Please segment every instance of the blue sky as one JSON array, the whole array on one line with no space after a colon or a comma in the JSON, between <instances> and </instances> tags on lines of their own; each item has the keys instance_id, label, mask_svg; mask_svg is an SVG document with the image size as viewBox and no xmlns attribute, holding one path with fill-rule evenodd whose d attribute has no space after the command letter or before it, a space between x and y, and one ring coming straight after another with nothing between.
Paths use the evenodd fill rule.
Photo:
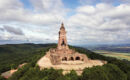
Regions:
<instances>
[{"instance_id":1,"label":"blue sky","mask_svg":"<svg viewBox=\"0 0 130 80\"><path fill-rule=\"evenodd\" d=\"M66 8L70 8L73 9L80 5L80 1L78 0L62 0L64 5L65 5ZM23 4L24 2L24 7L27 8L32 8L33 7L30 1L28 0L20 0Z\"/></svg>"},{"instance_id":2,"label":"blue sky","mask_svg":"<svg viewBox=\"0 0 130 80\"><path fill-rule=\"evenodd\" d=\"M29 0L20 0L24 5L25 8L32 9L33 7Z\"/></svg>"},{"instance_id":3,"label":"blue sky","mask_svg":"<svg viewBox=\"0 0 130 80\"><path fill-rule=\"evenodd\" d=\"M67 31L67 35L68 43L74 45L74 44L78 45L91 44L124 44L129 43L130 39L130 33L129 28L130 30L130 25L129 20L130 22L130 1L128 0L0 0L0 44L15 43L23 43L27 42L36 43L57 43L58 37L58 32L62 21L63 22Z\"/></svg>"},{"instance_id":4,"label":"blue sky","mask_svg":"<svg viewBox=\"0 0 130 80\"><path fill-rule=\"evenodd\" d=\"M80 0L62 0L62 1L64 5L67 8L75 9L77 6L84 5L80 3ZM29 8L30 9L31 8L32 10L33 7L31 3L30 0L20 0L22 3L24 3L24 6L25 8ZM89 5L95 5L99 3L102 3L103 1L102 0L94 0L94 2L91 3L88 3ZM118 0L113 0L112 4L114 5L117 6L121 4L121 1ZM86 0L87 3L87 0ZM85 1L85 0L84 0ZM93 1L93 0L92 0ZM111 1L111 0L110 0Z\"/></svg>"}]
</instances>

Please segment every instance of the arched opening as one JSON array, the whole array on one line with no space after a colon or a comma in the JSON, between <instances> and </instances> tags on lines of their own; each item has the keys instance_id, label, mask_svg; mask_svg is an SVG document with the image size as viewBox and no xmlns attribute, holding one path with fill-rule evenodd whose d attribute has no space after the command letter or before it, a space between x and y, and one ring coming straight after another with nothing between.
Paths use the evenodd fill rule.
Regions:
<instances>
[{"instance_id":1,"label":"arched opening","mask_svg":"<svg viewBox=\"0 0 130 80\"><path fill-rule=\"evenodd\" d=\"M75 60L80 60L80 57L76 57Z\"/></svg>"},{"instance_id":2,"label":"arched opening","mask_svg":"<svg viewBox=\"0 0 130 80\"><path fill-rule=\"evenodd\" d=\"M70 57L69 60L73 61L75 59L72 57Z\"/></svg>"},{"instance_id":3,"label":"arched opening","mask_svg":"<svg viewBox=\"0 0 130 80\"><path fill-rule=\"evenodd\" d=\"M67 57L63 57L62 60L63 61L67 61Z\"/></svg>"},{"instance_id":4,"label":"arched opening","mask_svg":"<svg viewBox=\"0 0 130 80\"><path fill-rule=\"evenodd\" d=\"M61 45L64 46L62 45L66 45L63 39Z\"/></svg>"}]
</instances>

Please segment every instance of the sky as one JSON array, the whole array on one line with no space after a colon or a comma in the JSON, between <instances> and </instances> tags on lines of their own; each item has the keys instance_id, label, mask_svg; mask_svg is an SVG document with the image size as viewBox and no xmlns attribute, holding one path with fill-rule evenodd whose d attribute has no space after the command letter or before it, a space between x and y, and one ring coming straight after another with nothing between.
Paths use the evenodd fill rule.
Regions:
<instances>
[{"instance_id":1,"label":"sky","mask_svg":"<svg viewBox=\"0 0 130 80\"><path fill-rule=\"evenodd\" d=\"M103 44L126 44L130 42L130 0L0 0L0 44L4 44L25 43L57 43L58 39L58 32L62 22L64 23L67 32L67 36L68 44L74 45Z\"/></svg>"}]
</instances>

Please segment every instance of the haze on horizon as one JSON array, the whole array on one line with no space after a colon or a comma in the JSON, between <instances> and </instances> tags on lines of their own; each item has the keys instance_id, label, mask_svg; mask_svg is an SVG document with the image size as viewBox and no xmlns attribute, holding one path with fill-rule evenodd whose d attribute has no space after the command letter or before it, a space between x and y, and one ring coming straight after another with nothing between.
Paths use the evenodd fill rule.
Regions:
<instances>
[{"instance_id":1,"label":"haze on horizon","mask_svg":"<svg viewBox=\"0 0 130 80\"><path fill-rule=\"evenodd\" d=\"M67 37L69 45L70 44L82 45L83 44L124 44L129 43L130 39L130 0L0 0L0 44L21 43L57 43L58 37L58 32L61 24L63 21L67 32Z\"/></svg>"}]
</instances>

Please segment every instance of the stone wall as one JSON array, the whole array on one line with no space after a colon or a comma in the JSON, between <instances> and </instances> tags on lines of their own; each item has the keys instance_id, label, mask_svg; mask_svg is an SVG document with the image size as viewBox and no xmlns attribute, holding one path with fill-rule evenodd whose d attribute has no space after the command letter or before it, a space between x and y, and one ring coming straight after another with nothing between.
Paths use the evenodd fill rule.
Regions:
<instances>
[{"instance_id":1,"label":"stone wall","mask_svg":"<svg viewBox=\"0 0 130 80\"><path fill-rule=\"evenodd\" d=\"M58 64L61 64L63 61L65 62L65 61L67 62L67 61L82 61L82 62L88 62L89 59L88 58L85 54L81 54L81 53L79 53L71 49L67 49L68 50L50 49L47 53L47 54L49 57L53 65L58 65ZM48 54L49 54L49 55Z\"/></svg>"}]
</instances>

